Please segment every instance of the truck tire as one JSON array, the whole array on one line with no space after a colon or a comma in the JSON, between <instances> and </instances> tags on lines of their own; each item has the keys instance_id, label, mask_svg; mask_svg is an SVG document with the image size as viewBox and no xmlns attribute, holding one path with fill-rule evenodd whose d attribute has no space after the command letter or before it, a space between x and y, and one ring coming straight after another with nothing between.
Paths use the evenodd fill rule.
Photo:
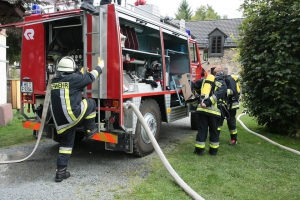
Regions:
<instances>
[{"instance_id":1,"label":"truck tire","mask_svg":"<svg viewBox=\"0 0 300 200\"><path fill-rule=\"evenodd\" d=\"M190 113L190 117L191 129L193 130L197 130L198 128L198 116L196 112L192 112Z\"/></svg>"},{"instance_id":2,"label":"truck tire","mask_svg":"<svg viewBox=\"0 0 300 200\"><path fill-rule=\"evenodd\" d=\"M150 129L156 140L158 140L160 132L162 119L161 121L161 114L159 106L155 100L153 99L146 99L141 102L140 109L139 109ZM140 157L146 156L154 151L154 148L146 132L139 121L138 119L136 128L136 132L133 136L133 154Z\"/></svg>"}]
</instances>

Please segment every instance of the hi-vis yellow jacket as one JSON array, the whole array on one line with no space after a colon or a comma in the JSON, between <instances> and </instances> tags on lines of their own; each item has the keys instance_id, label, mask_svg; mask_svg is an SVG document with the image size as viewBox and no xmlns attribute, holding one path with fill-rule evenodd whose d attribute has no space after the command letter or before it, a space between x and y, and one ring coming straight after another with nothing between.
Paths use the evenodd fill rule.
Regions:
<instances>
[{"instance_id":1,"label":"hi-vis yellow jacket","mask_svg":"<svg viewBox=\"0 0 300 200\"><path fill-rule=\"evenodd\" d=\"M209 94L209 99L212 103L212 105L205 108L201 107L201 101L199 105L198 103L197 110L195 111L210 115L218 117L221 117L221 112L219 108L218 107L218 102L225 99L226 97L227 87L225 81L223 80L223 76L221 77L217 77L216 75L214 82L212 82L212 85L211 90ZM200 95L206 80L206 78L196 81L193 85L193 86L196 90L199 89L200 89Z\"/></svg>"},{"instance_id":2,"label":"hi-vis yellow jacket","mask_svg":"<svg viewBox=\"0 0 300 200\"><path fill-rule=\"evenodd\" d=\"M240 87L236 76L234 75L227 75L225 78L225 82L227 86L227 106L229 110L234 110L239 108L239 103L240 91Z\"/></svg>"}]
</instances>

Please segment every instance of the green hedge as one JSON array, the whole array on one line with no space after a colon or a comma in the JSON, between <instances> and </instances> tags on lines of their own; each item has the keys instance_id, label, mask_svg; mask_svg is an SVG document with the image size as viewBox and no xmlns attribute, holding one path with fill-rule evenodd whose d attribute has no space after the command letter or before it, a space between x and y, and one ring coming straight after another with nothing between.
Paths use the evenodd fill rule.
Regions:
<instances>
[{"instance_id":1,"label":"green hedge","mask_svg":"<svg viewBox=\"0 0 300 200\"><path fill-rule=\"evenodd\" d=\"M243 99L251 115L256 117L260 125L266 125L271 132L283 134L295 134L300 127L300 52L300 2L292 0L255 0L253 1L245 0L243 6L245 19L242 24L240 30L242 38L239 42L240 52L240 57L242 65L242 73L243 89L246 94Z\"/></svg>"}]
</instances>

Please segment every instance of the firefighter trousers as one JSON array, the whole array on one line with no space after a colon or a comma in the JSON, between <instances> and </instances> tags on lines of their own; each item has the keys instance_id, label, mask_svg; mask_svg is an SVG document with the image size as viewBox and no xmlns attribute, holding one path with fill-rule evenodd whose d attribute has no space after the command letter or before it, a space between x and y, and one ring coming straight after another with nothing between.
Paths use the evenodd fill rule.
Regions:
<instances>
[{"instance_id":1,"label":"firefighter trousers","mask_svg":"<svg viewBox=\"0 0 300 200\"><path fill-rule=\"evenodd\" d=\"M84 127L84 130L91 130L95 128L96 126L95 122L96 112L96 104L95 100L91 99L85 99L87 100L87 104L88 106L86 111L82 119L81 123Z\"/></svg>"},{"instance_id":2,"label":"firefighter trousers","mask_svg":"<svg viewBox=\"0 0 300 200\"><path fill-rule=\"evenodd\" d=\"M217 124L219 120L219 117L205 114L201 113L197 113L198 115L198 133L196 137L196 143L200 145L197 147L204 148L205 146L205 142L207 138L208 131L209 131L209 135L210 147L216 149L218 149L219 145L219 135L217 129Z\"/></svg>"},{"instance_id":3,"label":"firefighter trousers","mask_svg":"<svg viewBox=\"0 0 300 200\"><path fill-rule=\"evenodd\" d=\"M73 127L69 129L68 129L61 134L61 139L58 157L57 158L57 166L67 166L68 164L69 159L72 153L72 149L73 149L76 131L76 126ZM95 128L96 128L95 119L96 114L95 110L96 108L96 104L95 100L91 99L86 99L88 107L84 115L80 124L83 124L84 128L84 130L91 130Z\"/></svg>"},{"instance_id":4,"label":"firefighter trousers","mask_svg":"<svg viewBox=\"0 0 300 200\"><path fill-rule=\"evenodd\" d=\"M227 125L231 135L231 139L233 140L237 140L237 136L236 119L236 111L238 110L234 109L233 109L229 110L229 112L230 116L228 120L227 118ZM222 118L221 118L218 123L218 130L219 134L220 134L223 124L224 119Z\"/></svg>"},{"instance_id":5,"label":"firefighter trousers","mask_svg":"<svg viewBox=\"0 0 300 200\"><path fill-rule=\"evenodd\" d=\"M69 159L72 153L72 151L74 144L76 129L75 127L68 129L61 134L61 140L60 144L59 153L57 159L57 166L67 166L68 164Z\"/></svg>"}]
</instances>

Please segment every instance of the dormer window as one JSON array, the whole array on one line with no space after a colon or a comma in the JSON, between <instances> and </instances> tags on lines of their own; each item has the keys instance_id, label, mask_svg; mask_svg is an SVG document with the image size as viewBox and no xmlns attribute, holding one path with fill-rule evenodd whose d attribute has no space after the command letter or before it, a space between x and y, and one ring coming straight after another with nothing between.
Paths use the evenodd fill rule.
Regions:
<instances>
[{"instance_id":1,"label":"dormer window","mask_svg":"<svg viewBox=\"0 0 300 200\"><path fill-rule=\"evenodd\" d=\"M227 35L221 31L217 28L216 28L208 35L209 37L209 57L222 57L224 52L223 48L224 46L225 39L227 38Z\"/></svg>"}]
</instances>

